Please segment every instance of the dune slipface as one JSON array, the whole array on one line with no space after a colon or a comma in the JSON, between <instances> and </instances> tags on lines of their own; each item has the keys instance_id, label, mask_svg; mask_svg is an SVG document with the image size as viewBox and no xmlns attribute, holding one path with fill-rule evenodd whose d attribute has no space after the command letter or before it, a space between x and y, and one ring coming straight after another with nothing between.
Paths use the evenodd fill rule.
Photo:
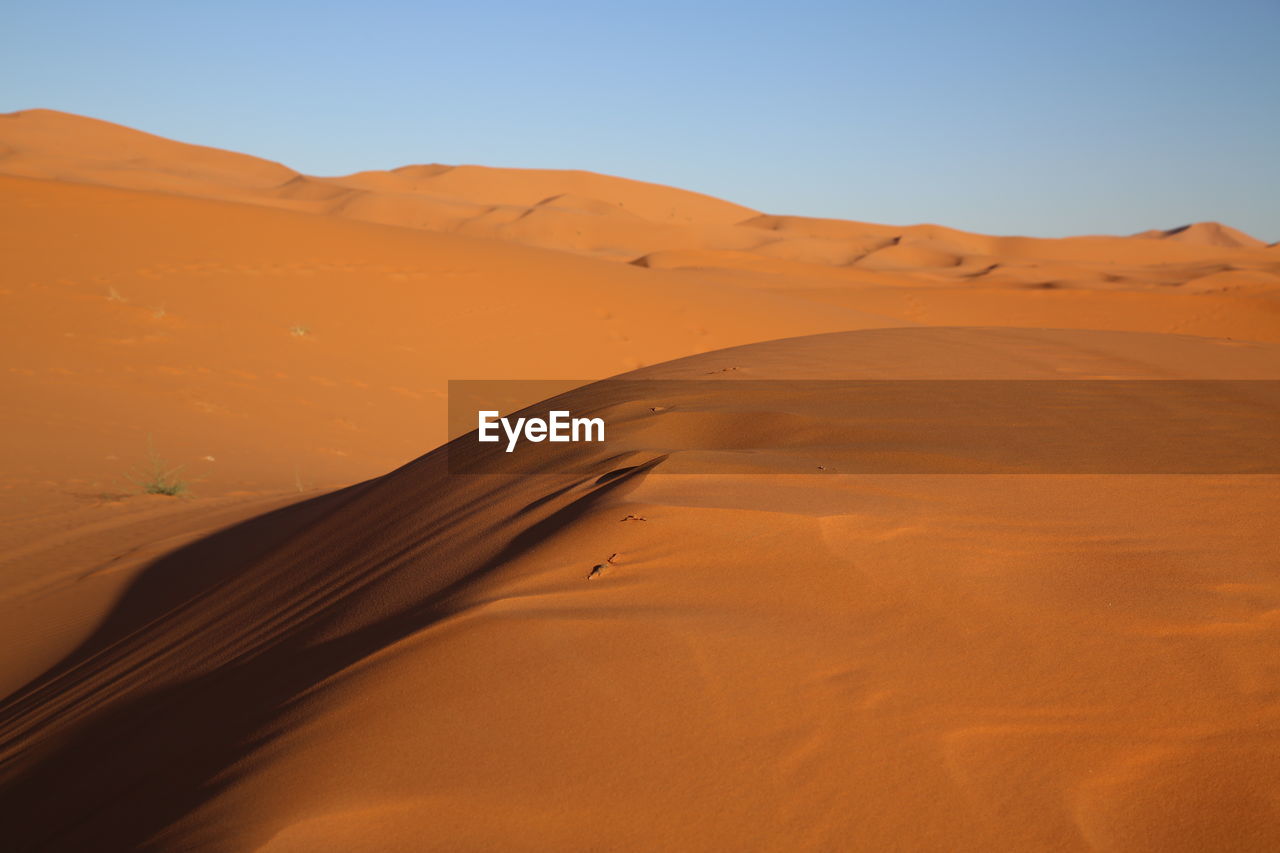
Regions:
<instances>
[{"instance_id":1,"label":"dune slipface","mask_svg":"<svg viewBox=\"0 0 1280 853\"><path fill-rule=\"evenodd\" d=\"M641 415L623 457L588 443L562 448L584 474L450 476L444 447L384 477L302 504L166 556L141 575L94 636L4 705L0 728L3 792L13 849L393 850L398 849L1149 850L1270 849L1280 845L1280 715L1276 709L1280 597L1273 521L1280 506L1280 479L1273 475L1066 476L782 474L825 448L766 437L792 413L757 406L756 475L674 474L683 433L717 414L690 398L684 420ZM638 378L809 379L1280 379L1280 346L1151 334L1003 329L888 329L790 339L707 353L629 374ZM564 398L583 411L597 403L590 385Z\"/></svg>"}]
</instances>

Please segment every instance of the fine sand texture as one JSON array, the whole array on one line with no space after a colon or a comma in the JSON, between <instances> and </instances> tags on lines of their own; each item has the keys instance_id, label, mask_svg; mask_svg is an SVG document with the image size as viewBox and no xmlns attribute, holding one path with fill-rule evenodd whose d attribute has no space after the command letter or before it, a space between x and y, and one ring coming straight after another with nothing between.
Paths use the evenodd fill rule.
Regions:
<instances>
[{"instance_id":1,"label":"fine sand texture","mask_svg":"<svg viewBox=\"0 0 1280 853\"><path fill-rule=\"evenodd\" d=\"M267 553L260 529L237 527L163 558L142 572L94 634L11 702L3 726L8 801L22 814L20 843L68 850L149 844L168 849L634 849L1265 850L1280 842L1280 716L1276 709L1280 585L1273 520L1280 507L1277 476L794 475L788 465L829 449L794 440L796 410L754 402L761 465L752 476L664 474L685 431L706 451L715 409L685 397L671 426L664 411L633 421L625 457L570 444L586 475L503 476L498 452L488 475L450 476L439 450L379 479L291 507L254 524L288 532ZM706 376L733 366L733 378L1022 379L1053 378L1280 378L1280 347L1139 334L923 328L830 334L725 350L642 371L640 377ZM590 386L562 399L578 411L599 405Z\"/></svg>"},{"instance_id":2,"label":"fine sand texture","mask_svg":"<svg viewBox=\"0 0 1280 853\"><path fill-rule=\"evenodd\" d=\"M93 119L32 109L0 117L0 427L0 849L26 850L289 851L651 850L1176 851L1280 849L1280 479L1246 443L1214 448L1229 474L1126 473L1147 449L1114 411L1082 408L1063 414L1063 428L1101 450L1099 473L977 473L943 438L957 430L947 413L915 406L909 423L868 424L855 408L756 380L1235 380L1233 405L1270 416L1280 372L1280 255L1263 241L1216 222L1056 240L766 214L692 192L583 172L430 165L318 178L251 156L178 143ZM617 400L604 382L568 390L564 408L605 411L618 428L609 445L550 445L545 474L512 477L501 452L472 454L470 474L450 473L449 454L471 454L467 435L445 445L449 379L597 380L700 380L675 402L655 392ZM1176 425L1204 416L1203 403L1171 401L1156 416ZM183 486L184 495L142 494L158 478Z\"/></svg>"}]
</instances>

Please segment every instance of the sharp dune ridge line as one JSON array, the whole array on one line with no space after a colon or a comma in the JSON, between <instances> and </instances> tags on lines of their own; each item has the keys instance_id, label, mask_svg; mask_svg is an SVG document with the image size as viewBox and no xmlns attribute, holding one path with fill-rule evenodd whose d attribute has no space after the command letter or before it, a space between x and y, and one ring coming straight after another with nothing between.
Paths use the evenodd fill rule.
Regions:
<instances>
[{"instance_id":1,"label":"sharp dune ridge line","mask_svg":"<svg viewBox=\"0 0 1280 853\"><path fill-rule=\"evenodd\" d=\"M5 442L0 458L0 772L6 850L495 850L1263 850L1280 848L1280 548L1274 534L1280 476L839 475L826 469L843 453L798 422L846 417L781 391L724 405L724 397L626 401L625 451L587 443L555 446L566 474L450 476L443 442L449 378L827 379L1280 379L1280 262L1274 247L1215 222L1121 237L1042 239L765 214L695 193L583 172L427 165L319 179L259 158L170 141L93 119L36 109L0 117L0 335ZM683 455L737 458L743 412L750 413L752 476L680 474ZM176 472L194 496L137 495L136 471ZM575 412L615 405L590 384L560 398ZM1124 427L1102 418L1086 427L1104 444Z\"/></svg>"}]
</instances>

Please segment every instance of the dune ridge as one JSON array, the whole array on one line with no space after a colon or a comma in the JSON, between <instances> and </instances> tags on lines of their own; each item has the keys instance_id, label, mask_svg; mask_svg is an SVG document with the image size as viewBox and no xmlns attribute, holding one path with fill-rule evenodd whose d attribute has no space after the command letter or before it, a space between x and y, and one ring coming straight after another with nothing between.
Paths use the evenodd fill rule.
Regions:
<instances>
[{"instance_id":1,"label":"dune ridge","mask_svg":"<svg viewBox=\"0 0 1280 853\"><path fill-rule=\"evenodd\" d=\"M8 367L0 376L6 398L25 401L0 415L6 429L29 440L0 448L8 478L0 503L51 480L91 493L118 491L151 437L161 454L182 465L200 493L340 485L383 472L446 438L442 426L447 378L600 377L694 352L786 335L893 326L989 324L1113 329L1280 340L1280 275L1237 270L1227 264L1200 265L1191 285L1115 291L1032 286L1067 270L1040 266L1018 276L1017 286L1001 286L992 270L963 288L943 287L901 269L840 268L748 253L708 259L695 253L658 253L630 266L456 234L438 234L212 200L0 176L7 271L1 324Z\"/></svg>"},{"instance_id":2,"label":"dune ridge","mask_svg":"<svg viewBox=\"0 0 1280 853\"><path fill-rule=\"evenodd\" d=\"M1277 688L1268 661L1280 591L1267 567L1277 554L1267 521L1279 507L1276 477L1087 478L666 476L672 441L637 428L637 446L586 463L590 476L448 478L439 450L377 480L283 512L308 517L267 554L215 565L199 545L161 561L139 579L115 621L4 707L0 732L7 800L29 816L19 843L66 850L97 842L175 848L299 850L340 843L351 849L521 847L533 826L540 842L580 848L667 845L709 850L773 840L800 849L883 849L904 838L945 838L950 850L1127 848L1147 838L1164 848L1269 844L1278 840L1274 800L1280 721L1267 697ZM778 341L694 356L631 374L643 378L702 376L731 364L736 378L1058 378L1067 366L1079 377L1280 377L1280 348L1127 333L891 328ZM1211 796L1215 807L1168 816L1168 798ZM823 449L762 444L776 465ZM592 409L591 387L569 393L574 408ZM1205 655L1229 656L1232 667L1203 667ZM187 578L179 594L163 591L170 576ZM181 770L157 777L149 760ZM587 571L612 553L602 577Z\"/></svg>"},{"instance_id":3,"label":"dune ridge","mask_svg":"<svg viewBox=\"0 0 1280 853\"><path fill-rule=\"evenodd\" d=\"M1068 260L1082 264L1077 276L1058 281L1059 286L1087 287L1122 281L1133 288L1167 284L1153 279L1141 266L1217 259L1243 270L1276 270L1263 242L1219 223L1201 223L1126 237L1053 240L989 237L934 225L890 226L869 223L769 215L701 194L643 182L573 170L507 169L465 165L428 164L330 177L306 176L273 161L176 142L106 122L48 110L25 110L0 117L0 173L236 201L404 227L469 234L629 262L659 252L702 252L699 266L715 266L723 252L752 252L764 257L841 268L909 270L939 283L963 283L966 277L993 266L1034 267L1042 263Z\"/></svg>"},{"instance_id":4,"label":"dune ridge","mask_svg":"<svg viewBox=\"0 0 1280 853\"><path fill-rule=\"evenodd\" d=\"M1143 232L1134 236L1178 241L1194 245L1219 246L1238 248L1265 248L1265 243L1237 229L1215 222L1199 222L1161 231L1160 230Z\"/></svg>"},{"instance_id":5,"label":"dune ridge","mask_svg":"<svg viewBox=\"0 0 1280 853\"><path fill-rule=\"evenodd\" d=\"M8 815L0 846L16 850L386 851L391 850L1263 850L1280 848L1280 689L1275 474L977 475L964 449L929 437L952 428L941 408L915 406L911 425L877 424L780 383L761 394L749 380L1280 380L1280 259L1272 247L1216 222L1121 237L1028 238L761 213L700 194L584 172L430 164L320 178L256 157L179 143L90 119L37 109L0 117L0 429L0 799ZM615 377L736 383L737 395L611 398L604 382L566 392L568 407L618 412L617 444L552 446L542 475L514 478L497 454L445 445L447 380ZM1061 422L1129 469L1115 417L1075 412ZM137 472L151 462L189 485L189 497L139 494ZM1205 400L1170 399L1153 416L1177 425L1205 415ZM907 457L955 474L841 474L841 465L900 472ZM1235 403L1266 418L1275 398L1245 382ZM1256 470L1247 445L1225 444L1229 470ZM450 453L471 453L481 473L450 474Z\"/></svg>"}]
</instances>

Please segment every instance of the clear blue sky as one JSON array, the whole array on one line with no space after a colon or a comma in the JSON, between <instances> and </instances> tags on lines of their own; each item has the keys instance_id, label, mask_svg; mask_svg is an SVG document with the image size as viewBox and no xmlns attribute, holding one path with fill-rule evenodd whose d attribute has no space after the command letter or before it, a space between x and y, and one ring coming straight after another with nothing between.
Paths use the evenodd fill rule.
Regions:
<instances>
[{"instance_id":1,"label":"clear blue sky","mask_svg":"<svg viewBox=\"0 0 1280 853\"><path fill-rule=\"evenodd\" d=\"M769 211L903 224L930 221L986 232L1027 234L1122 233L1215 218L1271 241L1280 240L1280 0L1153 0L961 2L595 2L245 2L13 0L0 27L0 112L42 106L99 117L174 138L261 155L317 175L426 162L587 169L695 189Z\"/></svg>"}]
</instances>

